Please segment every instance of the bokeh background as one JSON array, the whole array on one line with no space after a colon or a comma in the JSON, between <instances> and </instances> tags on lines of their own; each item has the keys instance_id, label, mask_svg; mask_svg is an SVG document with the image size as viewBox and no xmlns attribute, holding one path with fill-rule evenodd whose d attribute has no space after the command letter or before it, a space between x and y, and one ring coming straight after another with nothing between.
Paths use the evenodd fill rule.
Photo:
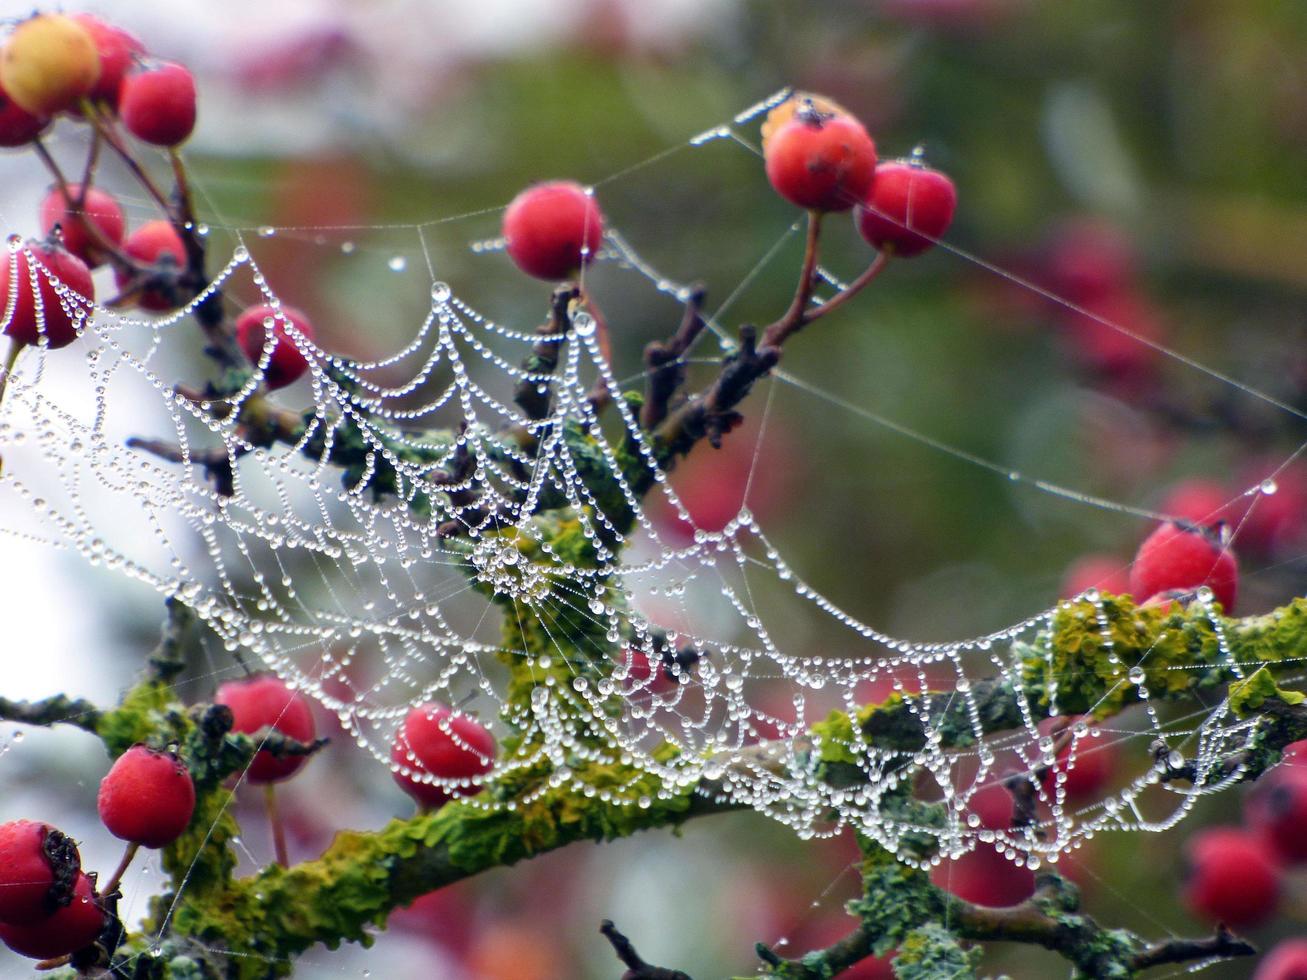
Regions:
<instances>
[{"instance_id":1,"label":"bokeh background","mask_svg":"<svg viewBox=\"0 0 1307 980\"><path fill-rule=\"evenodd\" d=\"M793 209L769 192L758 156L737 141L687 142L787 84L825 93L862 117L887 158L924 144L930 161L953 175L961 201L950 247L894 268L870 293L787 349L785 367L802 383L765 385L746 408L751 426L717 453L703 446L675 478L702 525L722 524L740 506L755 450L762 451L747 503L790 561L825 595L886 632L921 641L975 636L1044 609L1063 593L1069 566L1091 552L1109 556L1097 579L1124 568L1151 524L1125 508L1174 510L1176 488L1233 496L1279 466L1305 438L1302 421L1082 315L1086 309L1297 407L1307 404L1307 7L1270 0L1133 3L1128 0L869 0L835 3L651 0L404 2L107 0L78 6L136 31L155 53L185 61L200 76L201 124L187 151L219 251L242 234L279 295L312 313L324 347L368 357L402 346L428 306L431 266L462 298L499 319L527 326L543 315L549 289L518 277L503 255L472 247L497 237L502 206L529 181L566 175L594 185L611 223L665 276L704 282L723 323L768 321L788 300L801 249ZM300 975L515 980L616 977L620 970L596 928L614 918L647 958L705 978L750 972L759 939L789 952L832 940L851 924L840 908L856 889L849 843L803 844L763 818L737 814L602 847L579 847L440 892L397 917L373 949L310 954ZM154 639L158 601L66 556L5 534L0 594L4 694L35 697L58 691L107 699L130 682ZM1206 930L1181 902L1183 840L1203 824L1239 822L1240 792L1214 797L1172 834L1100 836L1076 863L1090 912L1157 937ZM88 865L111 868L119 851L95 820L94 792L107 764L97 743L74 733L0 731L0 819L39 814L83 840ZM296 855L316 854L339 827L377 827L409 806L385 773L340 744L283 790ZM1307 476L1282 472L1271 526L1247 533L1240 612L1260 612L1303 592ZM612 324L617 375L635 376L644 344L675 327L676 305L648 279L613 263L595 266L589 281ZM47 177L27 153L0 156L0 217L6 232L32 233ZM1021 978L1065 975L1061 960L1031 950L994 947L984 970ZM1304 929L1307 879L1289 874L1281 916L1252 935L1264 947ZM826 264L838 276L856 275L870 254L843 221L832 221ZM787 643L815 654L838 651L844 634L816 617L787 625ZM1108 734L1123 764L1147 762L1148 740L1125 718ZM1008 469L1127 505L1097 507L1006 478ZM142 860L125 881L129 905L142 909L159 869ZM192 682L197 700L237 669L215 653ZM252 865L272 854L252 799L244 842ZM999 464L992 470L882 424L884 419ZM59 128L52 146L74 158L81 135ZM0 976L22 976L28 965L0 951ZM127 192L129 217L145 216L148 202ZM1207 971L1213 977L1250 975L1242 964ZM1 513L0 527L21 526L21 513ZM756 144L756 123L737 130Z\"/></svg>"}]
</instances>

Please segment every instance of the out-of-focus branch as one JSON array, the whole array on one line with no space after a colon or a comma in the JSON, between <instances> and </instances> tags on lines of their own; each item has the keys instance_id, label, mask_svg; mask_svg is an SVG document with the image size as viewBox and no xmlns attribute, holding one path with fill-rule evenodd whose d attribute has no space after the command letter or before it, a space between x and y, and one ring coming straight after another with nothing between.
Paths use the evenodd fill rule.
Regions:
<instances>
[{"instance_id":1,"label":"out-of-focus branch","mask_svg":"<svg viewBox=\"0 0 1307 980\"><path fill-rule=\"evenodd\" d=\"M622 980L693 980L690 976L682 971L655 966L647 963L639 955L628 937L619 931L611 920L603 920L600 931L612 946L617 956L628 969L623 975Z\"/></svg>"}]
</instances>

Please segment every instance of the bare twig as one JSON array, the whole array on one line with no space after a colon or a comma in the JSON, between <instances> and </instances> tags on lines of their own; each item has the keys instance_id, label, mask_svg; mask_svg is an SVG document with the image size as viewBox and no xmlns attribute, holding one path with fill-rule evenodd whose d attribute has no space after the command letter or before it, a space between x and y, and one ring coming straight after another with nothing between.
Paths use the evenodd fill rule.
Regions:
<instances>
[{"instance_id":1,"label":"bare twig","mask_svg":"<svg viewBox=\"0 0 1307 980\"><path fill-rule=\"evenodd\" d=\"M1149 946L1135 956L1132 961L1134 970L1142 970L1162 965L1175 964L1211 958L1231 958L1255 955L1257 951L1251 944L1233 935L1224 925L1220 925L1212 937L1201 939L1170 939Z\"/></svg>"},{"instance_id":2,"label":"bare twig","mask_svg":"<svg viewBox=\"0 0 1307 980\"><path fill-rule=\"evenodd\" d=\"M611 920L603 920L600 931L612 946L617 956L628 969L623 976L623 980L693 980L690 976L682 971L650 965L640 957L627 937L617 929Z\"/></svg>"},{"instance_id":3,"label":"bare twig","mask_svg":"<svg viewBox=\"0 0 1307 980\"><path fill-rule=\"evenodd\" d=\"M186 455L180 446L163 440L132 437L125 442L128 447L141 450L172 463L189 463L202 467L206 477L216 493L224 497L232 497L235 493L233 460L249 451L240 445L229 451L226 444Z\"/></svg>"},{"instance_id":4,"label":"bare twig","mask_svg":"<svg viewBox=\"0 0 1307 980\"><path fill-rule=\"evenodd\" d=\"M87 700L70 698L60 694L36 701L14 700L0 697L0 720L36 726L49 727L58 724L66 724L95 733L103 711Z\"/></svg>"},{"instance_id":5,"label":"bare twig","mask_svg":"<svg viewBox=\"0 0 1307 980\"><path fill-rule=\"evenodd\" d=\"M671 399L685 381L686 372L683 358L707 324L702 315L702 306L706 293L702 284L696 284L688 297L682 320L674 335L666 341L655 341L646 346L643 359L646 370L646 395L640 419L643 428L650 431L657 427L667 416Z\"/></svg>"}]
</instances>

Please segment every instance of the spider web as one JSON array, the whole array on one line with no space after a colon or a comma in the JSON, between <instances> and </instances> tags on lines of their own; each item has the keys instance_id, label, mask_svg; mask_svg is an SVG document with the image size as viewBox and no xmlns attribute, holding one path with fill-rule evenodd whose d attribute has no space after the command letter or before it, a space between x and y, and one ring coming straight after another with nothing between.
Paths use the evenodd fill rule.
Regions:
<instances>
[{"instance_id":1,"label":"spider web","mask_svg":"<svg viewBox=\"0 0 1307 980\"><path fill-rule=\"evenodd\" d=\"M913 840L934 839L943 858L983 846L1033 869L1104 830L1165 830L1237 777L1216 778L1219 761L1249 744L1254 730L1222 702L1192 717L1164 717L1148 698L1143 669L1120 667L1120 684L1135 687L1143 703L1135 735L1156 738L1195 767L1197 788L1162 782L1151 754L1142 753L1135 776L1088 805L1067 800L1065 774L1106 737L1078 721L1062 756L1026 698L1025 657L1059 610L1054 606L988 635L931 644L891 636L849 614L807 582L744 506L721 530L697 526L624 399L600 417L590 396L598 383L617 393L630 381L612 376L593 315L579 309L555 336L486 316L439 278L421 224L410 226L432 271L429 308L409 343L383 359L353 362L318 347L283 319L288 335L310 362L309 382L277 397L303 424L292 437L268 444L250 442L237 418L256 396L269 351L237 394L199 402L176 389L172 355L194 346L192 312L210 293L170 317L148 320L60 295L83 318L81 342L69 352L37 351L20 362L0 411L5 460L0 492L21 503L30 521L6 531L66 548L190 607L227 649L313 697L380 763L388 766L396 728L412 705L434 700L475 709L500 738L514 733L522 750L501 756L481 783L490 786L547 762L552 775L536 792L562 787L605 802L648 808L647 779L624 786L587 784L588 764L618 764L656 779L665 796L711 781L721 799L780 820L805 838L854 828L911 861ZM850 711L894 692L915 698L920 750L886 749L860 736L838 747L861 773L854 785L835 785L820 777L810 726L836 708ZM1027 475L846 402L784 369L773 383L803 388L936 451L1077 504L1148 517L1156 514ZM976 795L1014 773L1025 773L1040 804L1040 819L1029 827L986 827ZM819 657L788 652L775 627L801 606L835 623L847 639L838 652ZM618 229L609 229L596 266L627 270L673 301L685 302L691 287L658 272ZM276 309L282 300L260 271L257 240L280 233L269 226L235 247L209 290L252 289ZM745 127L787 95L782 93L608 180L627 179L669 153L725 141L756 154ZM1025 722L1011 731L987 735L979 715L976 683L999 677L1016 691ZM506 646L499 632L504 614L545 624L567 623L583 644L551 634L552 654ZM552 516L572 520L594 557L583 563L549 547L541 524ZM921 825L887 804L907 786L946 807L944 825ZM721 316L797 225L755 267L708 324L728 352L735 343ZM971 717L972 745L950 748L942 731L959 703ZM540 676L527 704L507 700L513 662ZM549 397L544 418L530 418L510 397L523 384ZM1301 418L1293 408L1172 351L1181 362ZM595 471L607 473L631 526L613 521L614 502L596 499ZM230 464L231 492L219 492L196 461L216 458ZM176 442L180 463L158 459L132 440L146 435ZM558 368L547 373L522 366L540 343L554 347ZM343 473L331 456L345 442L361 448L364 464ZM529 802L483 794L470 802L490 809ZM651 516L659 508L674 514L685 535ZM384 472L394 492L377 496L370 487ZM474 256L496 251L494 241L469 243ZM1269 480L1246 491L1252 497L1276 491ZM15 270L21 242L12 240L8 258ZM637 463L622 469L627 438ZM827 293L843 285L823 269ZM29 252L34 277L48 274Z\"/></svg>"}]
</instances>

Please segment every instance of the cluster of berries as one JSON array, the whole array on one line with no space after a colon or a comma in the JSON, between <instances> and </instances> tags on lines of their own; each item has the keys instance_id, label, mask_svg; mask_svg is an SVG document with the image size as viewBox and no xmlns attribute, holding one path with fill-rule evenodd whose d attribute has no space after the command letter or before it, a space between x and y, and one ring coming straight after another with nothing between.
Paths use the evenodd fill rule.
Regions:
<instances>
[{"instance_id":1,"label":"cluster of berries","mask_svg":"<svg viewBox=\"0 0 1307 980\"><path fill-rule=\"evenodd\" d=\"M1255 927L1271 920L1286 892L1284 876L1307 863L1307 838L1302 831L1307 822L1307 742L1296 742L1285 748L1283 762L1258 781L1245 800L1243 826L1216 826L1197 833L1186 843L1187 871L1184 888L1185 901L1197 916L1237 928ZM1256 971L1255 980L1286 980L1307 974L1307 942L1292 939L1271 951Z\"/></svg>"},{"instance_id":2,"label":"cluster of berries","mask_svg":"<svg viewBox=\"0 0 1307 980\"><path fill-rule=\"evenodd\" d=\"M772 110L763 127L763 151L767 177L778 195L814 213L855 211L855 223L864 240L883 253L903 257L919 255L934 246L952 223L957 201L955 186L946 175L925 165L919 152L906 160L879 162L874 141L857 118L828 99L813 95L796 95ZM553 282L572 276L595 257L603 239L604 217L591 191L572 181L551 181L534 185L517 196L506 210L502 229L508 255L524 273Z\"/></svg>"},{"instance_id":3,"label":"cluster of berries","mask_svg":"<svg viewBox=\"0 0 1307 980\"><path fill-rule=\"evenodd\" d=\"M106 902L116 891L116 879L103 895L97 889L97 875L83 871L77 845L60 831L44 823L21 819L0 825L0 940L20 955L46 960L69 956L93 945L115 923ZM195 790L188 768L175 753L139 743L120 755L100 784L98 799L99 816L111 834L129 843L129 855L139 847L162 848L174 842L188 828L195 806Z\"/></svg>"},{"instance_id":4,"label":"cluster of berries","mask_svg":"<svg viewBox=\"0 0 1307 980\"><path fill-rule=\"evenodd\" d=\"M178 64L150 59L139 39L90 15L39 14L19 24L0 50L0 146L15 147L32 143L60 113L112 132L117 123L144 143L173 148L188 139L196 121L196 88L189 70ZM172 220L150 220L129 234L124 210L114 195L98 186L62 183L49 191L39 210L44 239L12 244L13 259L0 263L0 308L12 308L4 331L15 343L60 348L73 342L96 296L92 271L111 261L121 304L131 303L147 311L165 313L181 305L172 284L188 261L186 244ZM308 341L315 336L307 317L300 310L259 305L246 310L236 323L237 340L251 362L258 365L268 347L263 379L270 390L292 383L307 371L307 359L286 332L289 324Z\"/></svg>"}]
</instances>

